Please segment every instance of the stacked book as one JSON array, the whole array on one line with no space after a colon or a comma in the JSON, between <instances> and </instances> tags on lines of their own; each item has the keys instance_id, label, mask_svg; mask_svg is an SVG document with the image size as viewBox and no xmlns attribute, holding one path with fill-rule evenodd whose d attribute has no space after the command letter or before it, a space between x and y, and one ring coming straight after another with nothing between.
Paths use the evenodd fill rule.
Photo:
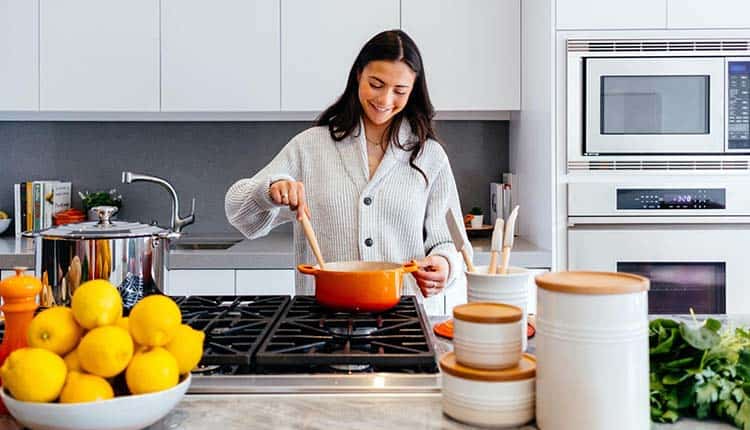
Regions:
<instances>
[{"instance_id":1,"label":"stacked book","mask_svg":"<svg viewBox=\"0 0 750 430\"><path fill-rule=\"evenodd\" d=\"M70 208L71 202L71 183L54 180L42 180L38 181L28 181L14 185L15 235L20 236L23 231L36 231L53 226L52 216L56 213Z\"/></svg>"}]
</instances>

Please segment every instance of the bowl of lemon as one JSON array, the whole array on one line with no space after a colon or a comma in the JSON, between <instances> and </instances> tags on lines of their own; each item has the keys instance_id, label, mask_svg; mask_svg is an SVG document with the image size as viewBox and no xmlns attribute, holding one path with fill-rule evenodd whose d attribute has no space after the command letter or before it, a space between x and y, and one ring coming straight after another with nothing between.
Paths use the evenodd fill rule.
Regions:
<instances>
[{"instance_id":1,"label":"bowl of lemon","mask_svg":"<svg viewBox=\"0 0 750 430\"><path fill-rule=\"evenodd\" d=\"M0 211L0 234L4 233L10 225L13 218L9 218L8 214L2 211Z\"/></svg>"},{"instance_id":2,"label":"bowl of lemon","mask_svg":"<svg viewBox=\"0 0 750 430\"><path fill-rule=\"evenodd\" d=\"M164 418L183 398L191 382L190 372L200 361L203 349L204 333L182 323L180 310L169 297L160 295L147 296L135 305L128 317L122 318L122 301L116 288L104 279L83 283L73 294L71 307L52 307L37 314L30 324L28 334L29 347L14 350L0 368L3 385L0 396L12 416L23 425L33 430L57 430L78 429L119 430L142 429Z\"/></svg>"}]
</instances>

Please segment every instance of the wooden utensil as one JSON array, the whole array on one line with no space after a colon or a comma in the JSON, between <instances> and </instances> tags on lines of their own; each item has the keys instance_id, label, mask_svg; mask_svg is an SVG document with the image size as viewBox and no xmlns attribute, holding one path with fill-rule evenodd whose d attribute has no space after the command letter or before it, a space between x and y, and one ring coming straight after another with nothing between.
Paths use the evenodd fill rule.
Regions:
<instances>
[{"instance_id":1,"label":"wooden utensil","mask_svg":"<svg viewBox=\"0 0 750 430\"><path fill-rule=\"evenodd\" d=\"M491 256L488 274L497 274L497 269L498 255L503 247L504 223L503 218L497 218L494 228L491 241Z\"/></svg>"},{"instance_id":2,"label":"wooden utensil","mask_svg":"<svg viewBox=\"0 0 750 430\"><path fill-rule=\"evenodd\" d=\"M304 211L302 211L301 216L299 220L302 226L304 233L311 248L318 263L320 269L325 269L325 263L320 250L318 242L311 224L309 219Z\"/></svg>"},{"instance_id":3,"label":"wooden utensil","mask_svg":"<svg viewBox=\"0 0 750 430\"><path fill-rule=\"evenodd\" d=\"M518 214L519 207L517 204L514 208L505 224L505 228L503 240L502 261L499 273L502 274L507 274L507 270L509 265L510 254L514 241L515 225Z\"/></svg>"},{"instance_id":4,"label":"wooden utensil","mask_svg":"<svg viewBox=\"0 0 750 430\"><path fill-rule=\"evenodd\" d=\"M473 273L475 269L468 252L467 245L467 241L463 238L465 237L461 232L461 225L452 210L448 209L445 216L447 225L454 244L456 248L462 255L468 271Z\"/></svg>"}]
</instances>

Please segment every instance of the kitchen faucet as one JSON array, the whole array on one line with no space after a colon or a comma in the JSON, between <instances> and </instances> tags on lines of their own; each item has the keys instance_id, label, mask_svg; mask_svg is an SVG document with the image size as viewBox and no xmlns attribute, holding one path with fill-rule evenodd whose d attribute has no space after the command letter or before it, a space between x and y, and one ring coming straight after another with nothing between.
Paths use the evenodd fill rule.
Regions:
<instances>
[{"instance_id":1,"label":"kitchen faucet","mask_svg":"<svg viewBox=\"0 0 750 430\"><path fill-rule=\"evenodd\" d=\"M142 181L153 182L163 186L168 190L172 198L171 213L172 223L171 227L172 231L177 233L181 232L184 227L195 222L195 198L192 199L192 205L190 215L184 218L180 218L179 213L179 200L176 192L174 188L170 183L163 179L158 177L133 173L125 170L122 174L122 183L130 184L131 182Z\"/></svg>"}]
</instances>

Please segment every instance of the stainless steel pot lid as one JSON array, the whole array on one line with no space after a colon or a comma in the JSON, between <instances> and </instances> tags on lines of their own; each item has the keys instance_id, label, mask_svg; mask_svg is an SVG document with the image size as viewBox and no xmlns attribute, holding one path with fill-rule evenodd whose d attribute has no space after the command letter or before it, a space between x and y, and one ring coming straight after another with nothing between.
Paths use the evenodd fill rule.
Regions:
<instances>
[{"instance_id":1,"label":"stainless steel pot lid","mask_svg":"<svg viewBox=\"0 0 750 430\"><path fill-rule=\"evenodd\" d=\"M109 218L117 212L118 207L108 206L99 206L92 209L99 215L99 221L91 221L79 223L56 226L39 232L39 235L45 238L78 239L104 239L125 238L155 236L163 236L171 231L160 227L136 222L113 221Z\"/></svg>"}]
</instances>

